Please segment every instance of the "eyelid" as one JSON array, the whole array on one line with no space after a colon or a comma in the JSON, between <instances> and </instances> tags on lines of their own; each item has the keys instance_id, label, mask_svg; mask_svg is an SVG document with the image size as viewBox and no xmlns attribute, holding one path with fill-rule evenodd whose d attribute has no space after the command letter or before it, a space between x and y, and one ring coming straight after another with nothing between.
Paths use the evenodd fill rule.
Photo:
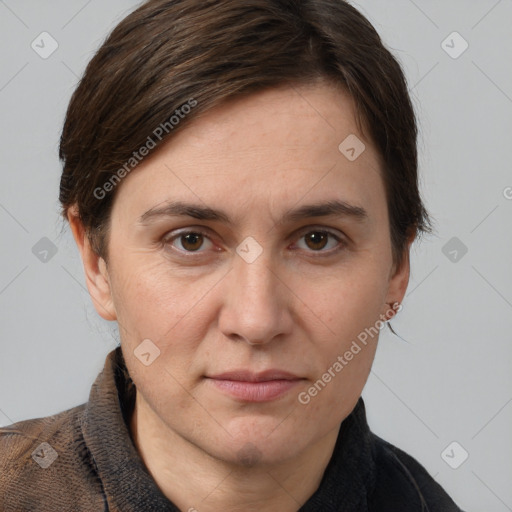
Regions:
<instances>
[{"instance_id":1,"label":"eyelid","mask_svg":"<svg viewBox=\"0 0 512 512\"><path fill-rule=\"evenodd\" d=\"M309 225L301 228L295 232L300 235L311 232L326 232L340 238L343 236L342 232L334 228L329 227L321 225Z\"/></svg>"}]
</instances>

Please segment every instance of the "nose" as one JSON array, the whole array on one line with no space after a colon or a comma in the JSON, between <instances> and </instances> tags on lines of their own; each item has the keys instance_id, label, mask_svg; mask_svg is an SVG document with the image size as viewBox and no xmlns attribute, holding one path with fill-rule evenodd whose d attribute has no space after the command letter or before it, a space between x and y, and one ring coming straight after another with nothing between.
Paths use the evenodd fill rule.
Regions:
<instances>
[{"instance_id":1,"label":"nose","mask_svg":"<svg viewBox=\"0 0 512 512\"><path fill-rule=\"evenodd\" d=\"M293 321L290 309L292 294L284 282L283 276L279 275L278 265L273 265L270 256L264 251L255 261L249 262L235 253L233 260L233 267L226 277L223 284L223 298L222 306L219 316L219 327L225 336L234 340L242 340L251 345L264 345L279 337L289 333L292 329Z\"/></svg>"}]
</instances>

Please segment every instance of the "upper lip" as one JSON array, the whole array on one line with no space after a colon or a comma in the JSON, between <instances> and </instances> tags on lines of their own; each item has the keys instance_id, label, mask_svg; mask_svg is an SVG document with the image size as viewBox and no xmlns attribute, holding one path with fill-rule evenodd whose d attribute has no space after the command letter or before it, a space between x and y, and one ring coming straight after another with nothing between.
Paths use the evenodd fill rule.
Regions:
<instances>
[{"instance_id":1,"label":"upper lip","mask_svg":"<svg viewBox=\"0 0 512 512\"><path fill-rule=\"evenodd\" d=\"M256 373L246 370L241 369L239 370L234 370L209 376L208 377L212 379L223 380L227 380L249 382L260 382L276 380L297 380L301 378L287 371L276 369L271 369Z\"/></svg>"}]
</instances>

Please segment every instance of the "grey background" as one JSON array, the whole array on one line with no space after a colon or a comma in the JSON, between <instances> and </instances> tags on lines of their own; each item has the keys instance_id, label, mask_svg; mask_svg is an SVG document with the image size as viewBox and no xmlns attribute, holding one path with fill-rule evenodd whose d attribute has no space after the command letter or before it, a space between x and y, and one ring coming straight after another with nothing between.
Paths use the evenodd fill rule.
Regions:
<instances>
[{"instance_id":1,"label":"grey background","mask_svg":"<svg viewBox=\"0 0 512 512\"><path fill-rule=\"evenodd\" d=\"M437 234L413 246L411 279L403 309L392 324L403 340L383 331L373 369L363 394L372 431L416 457L465 511L512 511L512 372L512 274L510 267L512 248L512 177L510 157L512 126L512 0L445 1L369 0L353 2L370 20L405 68L421 126L420 147L422 186L426 204L437 223ZM0 275L1 340L0 373L0 427L25 419L53 414L86 401L92 383L103 366L105 355L117 345L116 327L97 316L85 287L81 262L70 233L58 217L58 190L61 166L56 153L66 105L88 61L109 32L139 2L115 0L56 0L51 2L0 0L0 94L2 151L0 201L0 221L2 240ZM46 30L60 45L48 59L41 58L30 46ZM470 44L457 59L448 55L441 44L455 30ZM460 462L461 448L445 450L455 440L470 456L455 470L447 464ZM461 40L447 39L452 52L462 49ZM56 253L41 253L55 245Z\"/></svg>"}]
</instances>

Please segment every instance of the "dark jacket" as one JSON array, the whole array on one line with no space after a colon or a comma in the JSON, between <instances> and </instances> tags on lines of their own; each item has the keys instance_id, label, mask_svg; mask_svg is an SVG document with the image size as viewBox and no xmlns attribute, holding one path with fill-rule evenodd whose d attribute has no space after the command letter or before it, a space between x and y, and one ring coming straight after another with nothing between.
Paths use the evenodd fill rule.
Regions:
<instances>
[{"instance_id":1,"label":"dark jacket","mask_svg":"<svg viewBox=\"0 0 512 512\"><path fill-rule=\"evenodd\" d=\"M69 512L73 511L88 512L112 511L125 512L178 511L156 485L135 448L127 425L135 398L135 387L128 374L121 351L120 346L108 354L104 368L93 384L88 402L52 416L22 421L0 429L0 512ZM301 508L300 512L455 512L460 510L441 487L414 458L372 433L367 424L364 401L360 398L352 413L343 421L333 454L318 489Z\"/></svg>"}]
</instances>

